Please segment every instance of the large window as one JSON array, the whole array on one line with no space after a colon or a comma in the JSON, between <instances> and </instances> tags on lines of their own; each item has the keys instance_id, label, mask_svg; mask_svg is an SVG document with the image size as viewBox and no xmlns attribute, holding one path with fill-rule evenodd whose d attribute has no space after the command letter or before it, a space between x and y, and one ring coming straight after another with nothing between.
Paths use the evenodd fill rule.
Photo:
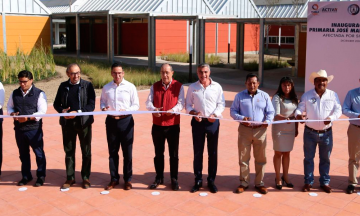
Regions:
<instances>
[{"instance_id":1,"label":"large window","mask_svg":"<svg viewBox=\"0 0 360 216\"><path fill-rule=\"evenodd\" d=\"M285 37L281 37L281 44L294 44L295 39L294 38L293 36L283 36ZM269 36L269 44L278 44L279 38L278 36ZM265 37L265 41L266 43L266 39Z\"/></svg>"}]
</instances>

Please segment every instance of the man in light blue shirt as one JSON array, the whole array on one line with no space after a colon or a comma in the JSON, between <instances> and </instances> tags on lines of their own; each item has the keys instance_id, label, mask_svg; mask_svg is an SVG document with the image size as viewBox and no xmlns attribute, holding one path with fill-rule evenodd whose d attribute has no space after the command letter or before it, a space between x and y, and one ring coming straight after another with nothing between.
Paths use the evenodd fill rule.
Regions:
<instances>
[{"instance_id":1,"label":"man in light blue shirt","mask_svg":"<svg viewBox=\"0 0 360 216\"><path fill-rule=\"evenodd\" d=\"M238 140L239 161L240 167L240 186L236 189L235 193L241 193L248 188L250 180L249 162L250 158L251 145L253 145L254 150L255 166L256 177L255 178L255 187L260 193L265 194L267 193L267 189L264 185L263 179L265 170L266 158L266 133L268 124L273 120L275 112L269 96L267 93L258 89L259 85L259 80L257 75L253 74L247 74L245 84L247 89L237 94L230 109L230 115L235 120L241 120L238 131L239 131Z\"/></svg>"},{"instance_id":2,"label":"man in light blue shirt","mask_svg":"<svg viewBox=\"0 0 360 216\"><path fill-rule=\"evenodd\" d=\"M349 176L348 186L346 190L347 194L351 194L355 191L355 187L358 183L357 178L357 171L359 167L360 153L360 120L351 120L347 131L348 137L348 144L349 160L348 164ZM348 92L344 101L342 110L343 114L350 118L360 118L360 88L355 88Z\"/></svg>"}]
</instances>

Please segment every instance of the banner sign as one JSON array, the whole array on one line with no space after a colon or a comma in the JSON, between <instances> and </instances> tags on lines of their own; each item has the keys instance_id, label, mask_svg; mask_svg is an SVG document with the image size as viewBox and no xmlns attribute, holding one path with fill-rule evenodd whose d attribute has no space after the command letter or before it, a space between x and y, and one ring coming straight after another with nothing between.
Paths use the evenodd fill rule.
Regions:
<instances>
[{"instance_id":1,"label":"banner sign","mask_svg":"<svg viewBox=\"0 0 360 216\"><path fill-rule=\"evenodd\" d=\"M322 69L326 71L328 75L334 75L333 81L329 84L327 88L336 91L342 104L348 91L354 88L360 87L360 1L347 1L335 2L309 2L308 9L306 66L305 91L315 88L309 81L309 77L312 72L316 72Z\"/></svg>"}]
</instances>

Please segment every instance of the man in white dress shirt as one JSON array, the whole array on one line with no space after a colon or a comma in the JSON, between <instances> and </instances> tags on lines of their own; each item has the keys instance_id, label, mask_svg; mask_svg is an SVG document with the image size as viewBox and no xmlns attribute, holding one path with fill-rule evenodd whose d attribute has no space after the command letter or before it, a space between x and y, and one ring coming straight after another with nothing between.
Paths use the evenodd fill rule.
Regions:
<instances>
[{"instance_id":1,"label":"man in white dress shirt","mask_svg":"<svg viewBox=\"0 0 360 216\"><path fill-rule=\"evenodd\" d=\"M18 186L22 186L25 185L33 179L31 172L31 164L29 147L31 147L36 156L37 170L36 172L37 180L34 186L38 187L44 184L46 173L46 159L43 147L44 146L43 139L42 121L41 117L14 117L14 124L15 136L20 155L22 179L18 182ZM20 87L12 92L9 98L7 105L7 112L12 116L24 115L45 114L47 110L47 100L44 92L33 85L33 76L31 72L26 70L19 72L18 77Z\"/></svg>"},{"instance_id":2,"label":"man in white dress shirt","mask_svg":"<svg viewBox=\"0 0 360 216\"><path fill-rule=\"evenodd\" d=\"M316 151L316 146L319 145L319 154L320 162L319 167L320 179L319 179L321 188L327 193L331 193L329 170L330 170L330 156L333 146L332 121L337 119L342 115L341 105L338 96L334 91L327 89L327 85L331 82L334 77L332 76L327 76L326 70L321 70L317 72L313 72L310 76L309 81L314 84L315 88L309 91L304 93L298 106L295 112L296 118L299 120L303 120L307 119L312 120L321 120L323 121L306 122L304 133L304 174L305 184L302 190L305 192L310 191L314 182L314 159ZM305 117L302 112L307 112Z\"/></svg>"},{"instance_id":3,"label":"man in white dress shirt","mask_svg":"<svg viewBox=\"0 0 360 216\"><path fill-rule=\"evenodd\" d=\"M132 115L108 115L106 119L106 129L109 154L109 165L111 180L107 187L104 189L110 190L119 184L120 175L118 170L119 166L119 155L118 153L121 145L123 153L123 178L125 182L124 187L125 190L130 190L132 187L131 181L132 175L132 152L134 136L134 121ZM111 74L114 80L107 84L103 87L100 102L100 107L102 111L137 111L139 108L139 101L136 88L133 84L124 79L124 72L122 67L119 63L114 63L111 68Z\"/></svg>"},{"instance_id":4,"label":"man in white dress shirt","mask_svg":"<svg viewBox=\"0 0 360 216\"><path fill-rule=\"evenodd\" d=\"M200 64L197 69L197 73L199 80L189 86L186 98L186 111L190 114L195 115L191 121L192 129L193 142L194 158L193 165L195 177L195 184L191 190L191 192L197 192L202 186L202 178L203 156L205 138L207 138L208 160L208 176L207 181L210 192L215 193L218 191L214 183L217 170L217 153L219 129L219 120L214 118L220 118L225 108L225 101L222 88L219 84L210 78L210 66L207 64Z\"/></svg>"},{"instance_id":5,"label":"man in white dress shirt","mask_svg":"<svg viewBox=\"0 0 360 216\"><path fill-rule=\"evenodd\" d=\"M146 109L152 111L168 111L168 113L154 113L153 115L152 137L154 145L155 151L154 164L156 172L156 177L154 182L150 185L150 189L154 189L164 182L164 161L165 141L167 139L170 159L170 173L172 189L176 192L179 188L177 180L178 178L178 167L179 159L178 155L179 145L180 123L180 115L171 113L174 112L181 112L185 104L184 93L184 89L182 84L174 79L173 78L174 72L170 64L163 64L160 70L161 80L155 83L151 86L150 93L146 102Z\"/></svg>"}]
</instances>

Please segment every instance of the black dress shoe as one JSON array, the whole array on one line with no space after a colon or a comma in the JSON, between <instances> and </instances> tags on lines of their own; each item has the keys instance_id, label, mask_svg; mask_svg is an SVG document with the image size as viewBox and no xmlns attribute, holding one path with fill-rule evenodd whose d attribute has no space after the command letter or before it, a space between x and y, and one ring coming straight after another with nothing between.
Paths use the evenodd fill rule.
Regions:
<instances>
[{"instance_id":1,"label":"black dress shoe","mask_svg":"<svg viewBox=\"0 0 360 216\"><path fill-rule=\"evenodd\" d=\"M275 177L275 179L276 189L281 190L282 190L282 184L277 184L277 181Z\"/></svg>"},{"instance_id":2,"label":"black dress shoe","mask_svg":"<svg viewBox=\"0 0 360 216\"><path fill-rule=\"evenodd\" d=\"M22 186L27 184L29 182L33 180L32 176L31 178L27 179L28 178L23 178L18 182L18 186Z\"/></svg>"},{"instance_id":3,"label":"black dress shoe","mask_svg":"<svg viewBox=\"0 0 360 216\"><path fill-rule=\"evenodd\" d=\"M347 190L346 188L346 193L349 194L350 194L354 193L355 189L356 188L352 185L348 185Z\"/></svg>"},{"instance_id":4,"label":"black dress shoe","mask_svg":"<svg viewBox=\"0 0 360 216\"><path fill-rule=\"evenodd\" d=\"M199 181L195 182L195 184L192 188L190 192L193 193L199 191L199 190L202 186L202 181Z\"/></svg>"},{"instance_id":5,"label":"black dress shoe","mask_svg":"<svg viewBox=\"0 0 360 216\"><path fill-rule=\"evenodd\" d=\"M289 188L293 188L295 186L291 183L287 183L284 178L285 177L281 177L282 183L282 185Z\"/></svg>"},{"instance_id":6,"label":"black dress shoe","mask_svg":"<svg viewBox=\"0 0 360 216\"><path fill-rule=\"evenodd\" d=\"M179 189L178 181L176 179L172 178L171 180L172 190L176 191L180 190Z\"/></svg>"},{"instance_id":7,"label":"black dress shoe","mask_svg":"<svg viewBox=\"0 0 360 216\"><path fill-rule=\"evenodd\" d=\"M161 184L163 184L163 178L159 179L155 179L155 181L151 184L149 188L151 189L155 189Z\"/></svg>"},{"instance_id":8,"label":"black dress shoe","mask_svg":"<svg viewBox=\"0 0 360 216\"><path fill-rule=\"evenodd\" d=\"M39 187L43 185L45 180L45 177L40 177L38 178L37 179L37 180L34 185L34 187Z\"/></svg>"},{"instance_id":9,"label":"black dress shoe","mask_svg":"<svg viewBox=\"0 0 360 216\"><path fill-rule=\"evenodd\" d=\"M211 193L217 193L218 191L217 187L216 186L213 181L207 183L209 184L207 185Z\"/></svg>"}]
</instances>

